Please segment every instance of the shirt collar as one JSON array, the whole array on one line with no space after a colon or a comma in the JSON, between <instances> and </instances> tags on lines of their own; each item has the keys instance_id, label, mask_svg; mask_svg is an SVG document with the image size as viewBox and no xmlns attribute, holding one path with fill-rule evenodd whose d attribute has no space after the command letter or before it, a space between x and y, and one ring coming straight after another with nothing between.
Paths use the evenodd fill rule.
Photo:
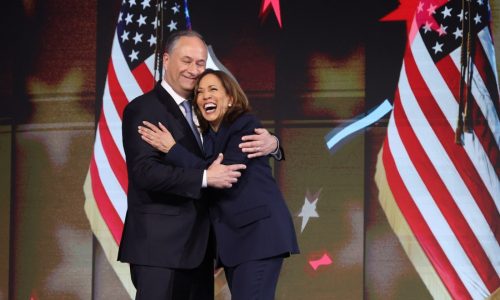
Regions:
<instances>
[{"instance_id":1,"label":"shirt collar","mask_svg":"<svg viewBox=\"0 0 500 300\"><path fill-rule=\"evenodd\" d=\"M181 105L181 103L188 99L185 99L174 91L172 87L163 79L162 78L161 85L172 97L176 103L179 107L182 107L181 110L185 116L186 113L184 109ZM193 113L192 116L193 120L195 125L199 128L199 121L195 113Z\"/></svg>"},{"instance_id":2,"label":"shirt collar","mask_svg":"<svg viewBox=\"0 0 500 300\"><path fill-rule=\"evenodd\" d=\"M183 101L187 100L175 92L171 86L163 79L162 78L161 85L172 97L176 103L178 105L180 105Z\"/></svg>"}]
</instances>

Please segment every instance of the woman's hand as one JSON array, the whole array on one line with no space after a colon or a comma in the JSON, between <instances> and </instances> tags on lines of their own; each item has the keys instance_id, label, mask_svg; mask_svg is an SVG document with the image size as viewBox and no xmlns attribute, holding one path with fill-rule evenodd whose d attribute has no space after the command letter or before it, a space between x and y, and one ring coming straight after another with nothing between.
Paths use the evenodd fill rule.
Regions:
<instances>
[{"instance_id":1,"label":"woman's hand","mask_svg":"<svg viewBox=\"0 0 500 300\"><path fill-rule=\"evenodd\" d=\"M166 127L164 127L162 123L159 122L159 127L158 127L151 123L146 121L143 121L144 126L138 126L138 131L142 139L153 147L162 152L167 153L176 143L173 137Z\"/></svg>"}]
</instances>

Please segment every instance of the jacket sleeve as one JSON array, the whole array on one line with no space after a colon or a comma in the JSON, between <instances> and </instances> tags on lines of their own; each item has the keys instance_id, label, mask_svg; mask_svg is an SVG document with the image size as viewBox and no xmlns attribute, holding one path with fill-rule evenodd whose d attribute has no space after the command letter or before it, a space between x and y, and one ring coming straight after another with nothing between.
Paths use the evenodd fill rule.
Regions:
<instances>
[{"instance_id":1,"label":"jacket sleeve","mask_svg":"<svg viewBox=\"0 0 500 300\"><path fill-rule=\"evenodd\" d=\"M151 108L145 110L145 103L134 103L138 98L128 105L124 111L122 127L123 143L126 156L127 168L129 175L129 179L137 186L142 189L147 191L168 193L191 198L200 198L203 172L203 168L192 166L177 166L164 160L164 154L158 151L142 140L137 131L138 126L145 120L149 120L153 122L162 121L158 115L152 118Z\"/></svg>"},{"instance_id":2,"label":"jacket sleeve","mask_svg":"<svg viewBox=\"0 0 500 300\"><path fill-rule=\"evenodd\" d=\"M246 153L243 153L239 147L239 145L243 136L253 134L255 128L261 128L262 126L258 120L255 116L249 114L245 114L237 119L234 123L230 125L228 136L229 136L223 152L224 156L223 164L247 164L251 159L248 158Z\"/></svg>"},{"instance_id":3,"label":"jacket sleeve","mask_svg":"<svg viewBox=\"0 0 500 300\"><path fill-rule=\"evenodd\" d=\"M285 160L285 154L284 150L280 144L279 138L276 136L275 136L278 142L279 147L278 148L276 152L277 153L272 153L268 155L273 158L277 161L280 161Z\"/></svg>"},{"instance_id":4,"label":"jacket sleeve","mask_svg":"<svg viewBox=\"0 0 500 300\"><path fill-rule=\"evenodd\" d=\"M196 168L205 170L208 166L208 162L207 162L186 149L182 144L176 143L170 150L170 151L163 156L163 161L168 164L174 165L179 167L190 168Z\"/></svg>"}]
</instances>

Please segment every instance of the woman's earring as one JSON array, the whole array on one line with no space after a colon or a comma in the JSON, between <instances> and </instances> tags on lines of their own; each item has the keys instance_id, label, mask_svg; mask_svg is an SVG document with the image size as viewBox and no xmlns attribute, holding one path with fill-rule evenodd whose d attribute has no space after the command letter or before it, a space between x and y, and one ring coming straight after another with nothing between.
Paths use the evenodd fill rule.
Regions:
<instances>
[{"instance_id":1,"label":"woman's earring","mask_svg":"<svg viewBox=\"0 0 500 300\"><path fill-rule=\"evenodd\" d=\"M228 107L232 107L232 103L230 103L229 102Z\"/></svg>"}]
</instances>

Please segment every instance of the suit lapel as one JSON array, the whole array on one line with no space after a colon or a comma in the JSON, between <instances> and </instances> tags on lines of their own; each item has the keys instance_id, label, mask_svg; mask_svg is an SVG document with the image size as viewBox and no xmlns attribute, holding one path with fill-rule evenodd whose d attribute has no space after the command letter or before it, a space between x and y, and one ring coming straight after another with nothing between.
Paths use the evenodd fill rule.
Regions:
<instances>
[{"instance_id":1,"label":"suit lapel","mask_svg":"<svg viewBox=\"0 0 500 300\"><path fill-rule=\"evenodd\" d=\"M170 130L171 128L171 133L175 140L186 147L187 149L192 151L197 148L197 154L202 156L202 149L200 149L195 137L184 115L175 101L166 90L162 87L160 82L158 82L155 88L159 101L163 104L167 111L167 121L170 123L165 126Z\"/></svg>"},{"instance_id":2,"label":"suit lapel","mask_svg":"<svg viewBox=\"0 0 500 300\"><path fill-rule=\"evenodd\" d=\"M227 141L229 137L229 124L228 124L224 122L219 128L218 133L217 131L216 137L214 143L214 147L215 153L222 153L224 150L227 143Z\"/></svg>"}]
</instances>

